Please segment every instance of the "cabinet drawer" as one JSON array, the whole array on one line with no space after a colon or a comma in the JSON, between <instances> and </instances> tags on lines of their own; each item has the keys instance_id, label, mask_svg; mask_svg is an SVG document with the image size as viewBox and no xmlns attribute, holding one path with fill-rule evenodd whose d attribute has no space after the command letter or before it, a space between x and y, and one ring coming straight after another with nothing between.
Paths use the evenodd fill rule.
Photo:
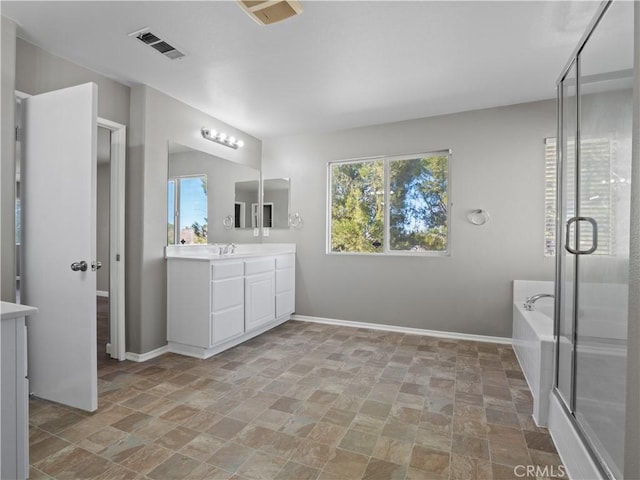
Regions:
<instances>
[{"instance_id":1,"label":"cabinet drawer","mask_svg":"<svg viewBox=\"0 0 640 480\"><path fill-rule=\"evenodd\" d=\"M244 267L243 262L239 261L237 262L212 262L211 267L211 279L214 280L236 277L244 275Z\"/></svg>"},{"instance_id":2,"label":"cabinet drawer","mask_svg":"<svg viewBox=\"0 0 640 480\"><path fill-rule=\"evenodd\" d=\"M276 288L275 290L277 294L293 290L295 282L295 276L293 268L286 268L288 269L276 270Z\"/></svg>"},{"instance_id":3,"label":"cabinet drawer","mask_svg":"<svg viewBox=\"0 0 640 480\"><path fill-rule=\"evenodd\" d=\"M244 306L234 308L218 313L212 315L212 334L211 345L215 344L244 333Z\"/></svg>"},{"instance_id":4,"label":"cabinet drawer","mask_svg":"<svg viewBox=\"0 0 640 480\"><path fill-rule=\"evenodd\" d=\"M295 255L293 254L288 254L286 255L282 255L275 257L276 261L276 268L279 269L290 268L294 268L295 266Z\"/></svg>"},{"instance_id":5,"label":"cabinet drawer","mask_svg":"<svg viewBox=\"0 0 640 480\"><path fill-rule=\"evenodd\" d=\"M213 313L233 307L236 307L244 304L244 279L241 277L215 281L211 285L212 293L212 304L211 309Z\"/></svg>"},{"instance_id":6,"label":"cabinet drawer","mask_svg":"<svg viewBox=\"0 0 640 480\"><path fill-rule=\"evenodd\" d=\"M264 258L253 260L249 260L245 261L245 269L244 271L245 275L250 275L267 272L272 272L275 268L275 259L272 257L268 258Z\"/></svg>"}]
</instances>

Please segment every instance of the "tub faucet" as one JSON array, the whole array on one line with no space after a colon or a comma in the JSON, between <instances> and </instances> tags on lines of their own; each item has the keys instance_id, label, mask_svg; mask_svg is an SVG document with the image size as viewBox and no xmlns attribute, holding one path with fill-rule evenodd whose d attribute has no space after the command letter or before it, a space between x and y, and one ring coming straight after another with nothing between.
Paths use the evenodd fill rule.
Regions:
<instances>
[{"instance_id":1,"label":"tub faucet","mask_svg":"<svg viewBox=\"0 0 640 480\"><path fill-rule=\"evenodd\" d=\"M554 294L549 294L541 293L543 294L538 294L527 297L524 303L524 307L526 311L531 311L533 310L533 306L534 304L538 299L547 297L554 298Z\"/></svg>"}]
</instances>

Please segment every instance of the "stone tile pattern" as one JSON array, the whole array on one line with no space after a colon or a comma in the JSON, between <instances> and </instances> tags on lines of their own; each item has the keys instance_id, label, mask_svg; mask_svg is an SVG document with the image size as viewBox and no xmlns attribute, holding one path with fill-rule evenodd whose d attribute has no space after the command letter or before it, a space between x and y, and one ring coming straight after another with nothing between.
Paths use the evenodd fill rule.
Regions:
<instances>
[{"instance_id":1,"label":"stone tile pattern","mask_svg":"<svg viewBox=\"0 0 640 480\"><path fill-rule=\"evenodd\" d=\"M531 417L532 399L511 346L291 321L252 340L204 361L169 353L146 363L120 362L102 359L99 363L99 411L91 414L37 399L30 402L31 478L122 480L131 479L294 479L460 479L519 478L513 468L518 465L537 465L557 474L561 462L547 430L536 427Z\"/></svg>"}]
</instances>

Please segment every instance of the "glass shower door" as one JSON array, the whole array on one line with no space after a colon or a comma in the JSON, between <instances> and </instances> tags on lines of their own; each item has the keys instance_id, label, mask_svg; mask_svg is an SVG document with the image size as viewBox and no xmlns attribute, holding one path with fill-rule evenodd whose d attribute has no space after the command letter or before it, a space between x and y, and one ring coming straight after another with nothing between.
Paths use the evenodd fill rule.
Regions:
<instances>
[{"instance_id":1,"label":"glass shower door","mask_svg":"<svg viewBox=\"0 0 640 480\"><path fill-rule=\"evenodd\" d=\"M558 191L560 195L557 211L561 213L558 231L564 233L564 227L571 218L577 216L576 205L576 164L577 100L577 60L566 75L559 88L559 141L557 146L560 161L558 170L559 176L558 184L562 186ZM559 360L557 364L557 388L568 409L572 408L574 349L574 300L576 269L576 257L561 246L565 245L566 238L559 239L555 244L561 247L557 249L558 273L556 297L558 299L556 316L559 320L556 326L557 332L556 355Z\"/></svg>"},{"instance_id":2,"label":"glass shower door","mask_svg":"<svg viewBox=\"0 0 640 480\"><path fill-rule=\"evenodd\" d=\"M579 216L593 219L597 228L597 243L594 253L577 256L575 346L574 416L603 464L615 478L622 478L625 422L624 410L626 365L630 213L633 53L633 2L614 2L610 7L579 55ZM584 251L592 245L592 225L582 221L579 228L578 246ZM617 36L615 52L601 48L605 38L609 41Z\"/></svg>"}]
</instances>

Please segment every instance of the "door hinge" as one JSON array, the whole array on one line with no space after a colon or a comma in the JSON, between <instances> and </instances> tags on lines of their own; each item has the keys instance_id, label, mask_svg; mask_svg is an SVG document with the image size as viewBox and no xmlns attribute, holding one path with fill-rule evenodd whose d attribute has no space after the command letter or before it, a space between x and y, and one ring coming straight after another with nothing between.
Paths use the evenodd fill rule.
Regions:
<instances>
[{"instance_id":1,"label":"door hinge","mask_svg":"<svg viewBox=\"0 0 640 480\"><path fill-rule=\"evenodd\" d=\"M21 141L21 131L19 127L17 125L15 128L15 140L16 142Z\"/></svg>"},{"instance_id":2,"label":"door hinge","mask_svg":"<svg viewBox=\"0 0 640 480\"><path fill-rule=\"evenodd\" d=\"M116 261L120 261L120 254L116 254Z\"/></svg>"}]
</instances>

